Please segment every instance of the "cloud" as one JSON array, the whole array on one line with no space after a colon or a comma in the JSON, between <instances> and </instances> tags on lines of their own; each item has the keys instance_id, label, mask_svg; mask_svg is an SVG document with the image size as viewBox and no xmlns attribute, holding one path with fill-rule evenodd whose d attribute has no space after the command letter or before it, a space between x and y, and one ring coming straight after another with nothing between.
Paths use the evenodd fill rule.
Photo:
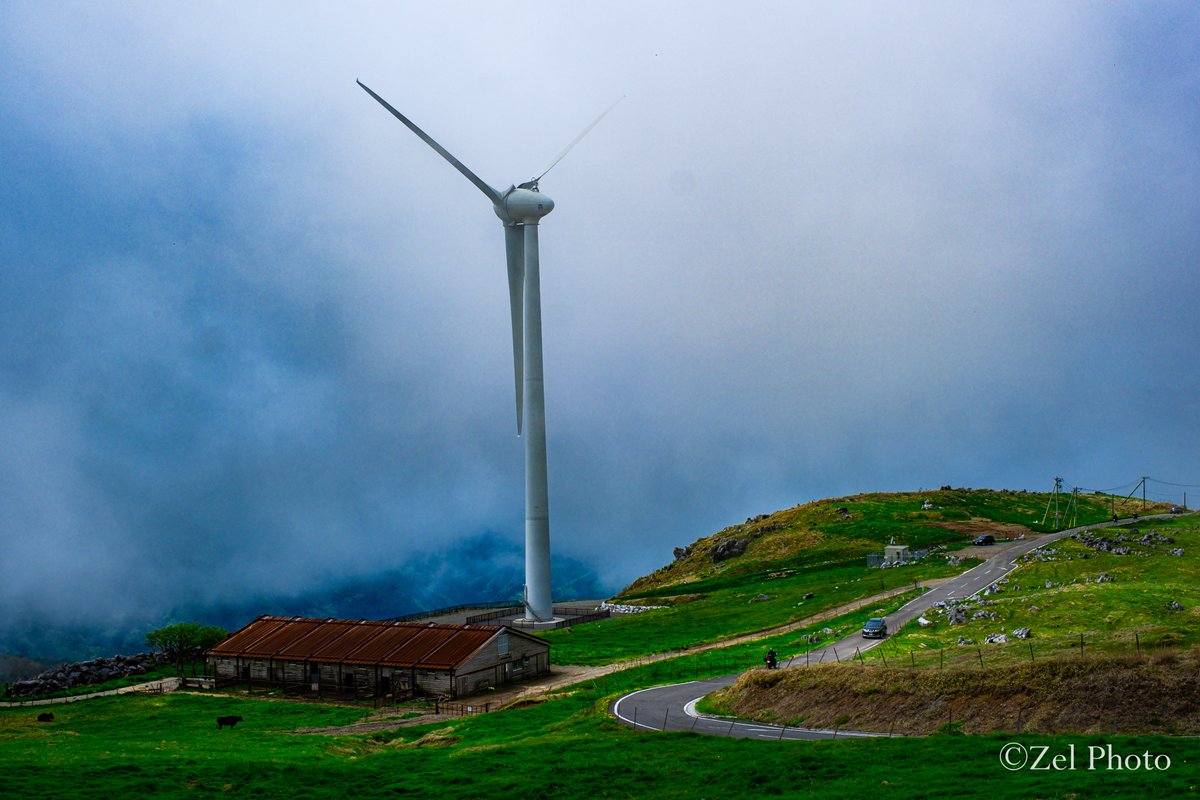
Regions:
<instances>
[{"instance_id":1,"label":"cloud","mask_svg":"<svg viewBox=\"0 0 1200 800\"><path fill-rule=\"evenodd\" d=\"M0 146L11 158L0 196L0 425L4 438L1 528L5 604L66 615L228 600L247 590L280 595L398 570L482 533L521 541L521 445L515 434L502 236L486 199L353 85L359 77L405 111L486 179L502 187L530 176L618 95L628 96L542 183L558 205L542 231L553 546L616 587L668 560L671 548L749 515L827 495L948 484L1041 489L1058 473L1084 485L1111 486L1143 473L1188 484L1196 416L1194 356L1200 120L1193 7L869 7L589 5L526 10L359 4L343 9L222 3L198 8L15 4L0 14ZM66 586L87 593L83 607L55 600Z\"/></svg>"}]
</instances>

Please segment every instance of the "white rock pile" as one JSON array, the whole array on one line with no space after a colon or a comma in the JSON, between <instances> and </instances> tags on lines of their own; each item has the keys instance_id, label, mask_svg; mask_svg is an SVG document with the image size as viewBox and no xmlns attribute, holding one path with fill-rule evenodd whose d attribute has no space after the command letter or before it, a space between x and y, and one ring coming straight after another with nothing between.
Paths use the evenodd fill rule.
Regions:
<instances>
[{"instance_id":1,"label":"white rock pile","mask_svg":"<svg viewBox=\"0 0 1200 800\"><path fill-rule=\"evenodd\" d=\"M668 608L668 606L634 605L624 604L614 604L602 601L600 606L600 610L608 610L615 614L634 614L652 610L658 610Z\"/></svg>"}]
</instances>

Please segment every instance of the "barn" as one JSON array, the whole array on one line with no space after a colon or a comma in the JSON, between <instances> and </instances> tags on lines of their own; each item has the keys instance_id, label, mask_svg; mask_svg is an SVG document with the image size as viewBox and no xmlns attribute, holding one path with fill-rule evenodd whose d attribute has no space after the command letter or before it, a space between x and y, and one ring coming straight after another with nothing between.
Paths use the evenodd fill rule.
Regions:
<instances>
[{"instance_id":1,"label":"barn","mask_svg":"<svg viewBox=\"0 0 1200 800\"><path fill-rule=\"evenodd\" d=\"M500 626L281 617L262 615L205 652L210 672L218 682L276 686L290 692L353 694L358 697L424 695L463 697L494 687L549 673L549 643L523 632Z\"/></svg>"}]
</instances>

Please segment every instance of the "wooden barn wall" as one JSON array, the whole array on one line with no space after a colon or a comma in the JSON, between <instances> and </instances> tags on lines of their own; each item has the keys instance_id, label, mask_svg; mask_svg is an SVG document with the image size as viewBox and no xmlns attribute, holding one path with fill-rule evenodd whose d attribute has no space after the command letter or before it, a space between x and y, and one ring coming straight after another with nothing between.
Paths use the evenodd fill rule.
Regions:
<instances>
[{"instance_id":1,"label":"wooden barn wall","mask_svg":"<svg viewBox=\"0 0 1200 800\"><path fill-rule=\"evenodd\" d=\"M254 659L247 662L250 668L250 679L254 681L263 682L270 682L274 680L272 673L270 660Z\"/></svg>"},{"instance_id":2,"label":"wooden barn wall","mask_svg":"<svg viewBox=\"0 0 1200 800\"><path fill-rule=\"evenodd\" d=\"M208 657L208 663L213 666L215 676L218 678L229 679L236 679L241 677L238 671L238 659L231 657Z\"/></svg>"},{"instance_id":3,"label":"wooden barn wall","mask_svg":"<svg viewBox=\"0 0 1200 800\"><path fill-rule=\"evenodd\" d=\"M418 668L415 672L416 688L420 691L429 694L440 694L453 695L455 690L451 671L422 670Z\"/></svg>"},{"instance_id":4,"label":"wooden barn wall","mask_svg":"<svg viewBox=\"0 0 1200 800\"><path fill-rule=\"evenodd\" d=\"M345 678L346 671L337 664L322 663L318 666L319 682L323 688L342 688L349 685Z\"/></svg>"},{"instance_id":5,"label":"wooden barn wall","mask_svg":"<svg viewBox=\"0 0 1200 800\"><path fill-rule=\"evenodd\" d=\"M508 653L500 654L500 639L503 634L498 634L474 655L460 666L456 672L455 691L457 696L466 696L480 692L489 688L538 676L549 672L549 645L539 641L531 640L519 635L507 635Z\"/></svg>"}]
</instances>

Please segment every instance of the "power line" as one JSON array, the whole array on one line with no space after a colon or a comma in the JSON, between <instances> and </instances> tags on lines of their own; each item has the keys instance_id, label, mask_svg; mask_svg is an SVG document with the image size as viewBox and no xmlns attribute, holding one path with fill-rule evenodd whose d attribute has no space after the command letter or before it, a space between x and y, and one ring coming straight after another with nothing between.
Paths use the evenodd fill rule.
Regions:
<instances>
[{"instance_id":1,"label":"power line","mask_svg":"<svg viewBox=\"0 0 1200 800\"><path fill-rule=\"evenodd\" d=\"M1135 485L1140 483L1140 479L1107 489L1083 489L1087 491L1109 493L1135 486Z\"/></svg>"},{"instance_id":2,"label":"power line","mask_svg":"<svg viewBox=\"0 0 1200 800\"><path fill-rule=\"evenodd\" d=\"M1148 483L1153 482L1160 485L1182 489L1200 489L1200 484L1187 484L1170 482L1146 476L1108 489L1091 489L1074 486L1065 516L1071 516L1071 503L1077 503L1078 493L1085 492L1108 495L1113 498L1114 504L1118 493L1132 486L1128 494L1124 494L1123 501L1131 500L1136 492L1140 489L1142 494L1141 501L1145 509L1148 497L1154 497L1156 502L1164 501L1171 502L1175 501L1176 493L1148 490ZM1059 497L1066 494L1062 491L1064 479L1056 476L1042 521L1044 525L1052 507L1054 508L1055 522L1056 528L1060 518ZM1183 491L1183 508L1187 508L1187 492Z\"/></svg>"},{"instance_id":3,"label":"power line","mask_svg":"<svg viewBox=\"0 0 1200 800\"><path fill-rule=\"evenodd\" d=\"M1187 484L1173 483L1150 477L1148 477L1144 480L1147 480L1166 485L1183 488L1200 488L1200 484Z\"/></svg>"}]
</instances>

